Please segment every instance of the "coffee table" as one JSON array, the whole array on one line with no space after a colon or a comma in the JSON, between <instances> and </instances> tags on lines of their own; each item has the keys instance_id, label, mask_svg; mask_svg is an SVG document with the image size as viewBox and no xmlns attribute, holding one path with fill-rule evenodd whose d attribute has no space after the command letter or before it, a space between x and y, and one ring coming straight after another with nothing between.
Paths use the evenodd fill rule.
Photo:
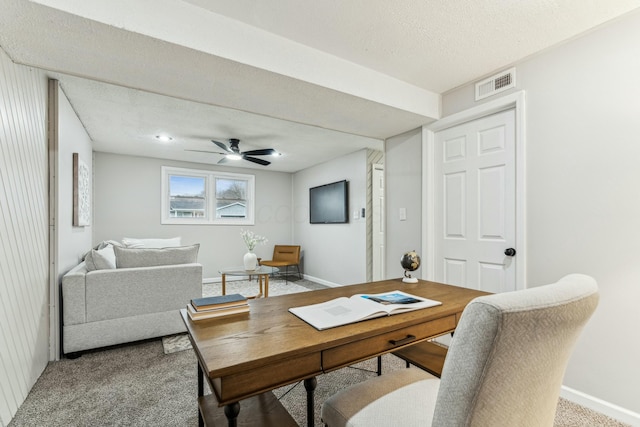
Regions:
<instances>
[{"instance_id":1,"label":"coffee table","mask_svg":"<svg viewBox=\"0 0 640 427\"><path fill-rule=\"evenodd\" d=\"M260 266L254 270L246 270L242 267L225 269L219 271L222 279L222 295L226 295L226 276L249 276L250 280L252 276L258 276L259 293L251 298L258 298L263 296L263 279L264 281L264 298L268 297L269 285L269 275L277 272L280 270L276 267Z\"/></svg>"}]
</instances>

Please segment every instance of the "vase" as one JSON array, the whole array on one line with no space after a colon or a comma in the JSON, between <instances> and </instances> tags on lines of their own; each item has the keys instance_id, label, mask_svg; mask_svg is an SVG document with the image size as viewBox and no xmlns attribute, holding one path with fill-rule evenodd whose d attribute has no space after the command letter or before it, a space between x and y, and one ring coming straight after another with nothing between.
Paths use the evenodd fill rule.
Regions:
<instances>
[{"instance_id":1,"label":"vase","mask_svg":"<svg viewBox=\"0 0 640 427\"><path fill-rule=\"evenodd\" d=\"M245 270L251 271L256 269L257 267L257 255L250 251L245 254L243 259L244 265Z\"/></svg>"}]
</instances>

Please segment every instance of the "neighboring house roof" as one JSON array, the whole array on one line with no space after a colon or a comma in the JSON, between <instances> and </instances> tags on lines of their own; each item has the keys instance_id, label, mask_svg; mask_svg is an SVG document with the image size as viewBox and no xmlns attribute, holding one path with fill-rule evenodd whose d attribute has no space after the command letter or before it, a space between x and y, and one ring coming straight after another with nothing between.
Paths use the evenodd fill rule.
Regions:
<instances>
[{"instance_id":1,"label":"neighboring house roof","mask_svg":"<svg viewBox=\"0 0 640 427\"><path fill-rule=\"evenodd\" d=\"M172 196L170 200L170 210L189 211L204 211L205 207L205 199L202 197L192 197L176 196Z\"/></svg>"},{"instance_id":2,"label":"neighboring house roof","mask_svg":"<svg viewBox=\"0 0 640 427\"><path fill-rule=\"evenodd\" d=\"M234 202L225 206L220 207L216 209L219 217L242 217L246 216L246 204L238 202Z\"/></svg>"}]
</instances>

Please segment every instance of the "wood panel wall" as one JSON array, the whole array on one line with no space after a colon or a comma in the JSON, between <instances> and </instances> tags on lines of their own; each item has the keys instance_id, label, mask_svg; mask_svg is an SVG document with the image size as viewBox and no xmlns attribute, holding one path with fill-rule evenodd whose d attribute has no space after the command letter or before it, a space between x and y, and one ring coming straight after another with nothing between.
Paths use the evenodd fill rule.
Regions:
<instances>
[{"instance_id":1,"label":"wood panel wall","mask_svg":"<svg viewBox=\"0 0 640 427\"><path fill-rule=\"evenodd\" d=\"M14 64L0 48L0 408L0 426L6 427L48 363L49 308L48 271L48 161L46 123L47 80L41 71Z\"/></svg>"}]
</instances>

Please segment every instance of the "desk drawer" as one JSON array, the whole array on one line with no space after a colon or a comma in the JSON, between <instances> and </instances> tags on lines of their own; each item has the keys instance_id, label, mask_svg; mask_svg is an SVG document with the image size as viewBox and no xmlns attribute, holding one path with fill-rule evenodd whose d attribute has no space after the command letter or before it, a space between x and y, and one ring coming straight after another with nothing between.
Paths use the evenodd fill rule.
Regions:
<instances>
[{"instance_id":1,"label":"desk drawer","mask_svg":"<svg viewBox=\"0 0 640 427\"><path fill-rule=\"evenodd\" d=\"M215 379L211 381L221 404L225 404L257 394L256 391L264 392L292 382L299 379L311 377L321 373L321 359L319 353L314 353L275 362L262 367Z\"/></svg>"},{"instance_id":2,"label":"desk drawer","mask_svg":"<svg viewBox=\"0 0 640 427\"><path fill-rule=\"evenodd\" d=\"M327 372L353 363L359 361L368 359L377 355L392 351L401 348L406 344L410 344L454 330L456 325L456 316L452 315L437 320L404 328L333 348L323 351L322 362L323 371ZM396 341L395 344L390 341ZM415 337L415 339L411 338L406 337Z\"/></svg>"}]
</instances>

